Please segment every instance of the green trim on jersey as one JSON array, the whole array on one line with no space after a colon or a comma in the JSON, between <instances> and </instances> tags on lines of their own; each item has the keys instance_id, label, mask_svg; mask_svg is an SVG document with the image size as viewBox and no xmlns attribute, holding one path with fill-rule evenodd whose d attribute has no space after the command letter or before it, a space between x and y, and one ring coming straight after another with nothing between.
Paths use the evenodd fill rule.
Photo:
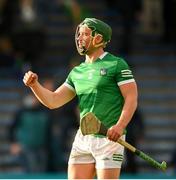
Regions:
<instances>
[{"instance_id":1,"label":"green trim on jersey","mask_svg":"<svg viewBox=\"0 0 176 180\"><path fill-rule=\"evenodd\" d=\"M66 80L65 85L76 92L79 100L80 118L88 112L92 112L101 120L104 125L108 128L116 123L121 113L124 104L124 100L119 88L120 85L135 81L133 77L132 73L124 59L115 56L109 53L107 53L102 59L98 58L95 62L91 63L84 62L77 66L71 71Z\"/></svg>"}]
</instances>

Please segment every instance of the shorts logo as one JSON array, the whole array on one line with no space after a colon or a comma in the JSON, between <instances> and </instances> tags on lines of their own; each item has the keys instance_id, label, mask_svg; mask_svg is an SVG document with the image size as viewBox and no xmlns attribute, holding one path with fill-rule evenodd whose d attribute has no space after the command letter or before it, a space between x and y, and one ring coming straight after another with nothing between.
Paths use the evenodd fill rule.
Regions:
<instances>
[{"instance_id":1,"label":"shorts logo","mask_svg":"<svg viewBox=\"0 0 176 180\"><path fill-rule=\"evenodd\" d=\"M106 157L102 160L111 160L107 157Z\"/></svg>"},{"instance_id":2,"label":"shorts logo","mask_svg":"<svg viewBox=\"0 0 176 180\"><path fill-rule=\"evenodd\" d=\"M123 155L119 154L113 154L113 158L112 156L113 161L120 161L120 163L123 159Z\"/></svg>"},{"instance_id":3,"label":"shorts logo","mask_svg":"<svg viewBox=\"0 0 176 180\"><path fill-rule=\"evenodd\" d=\"M105 68L101 68L100 71L100 75L103 76L107 75L107 69Z\"/></svg>"}]
</instances>

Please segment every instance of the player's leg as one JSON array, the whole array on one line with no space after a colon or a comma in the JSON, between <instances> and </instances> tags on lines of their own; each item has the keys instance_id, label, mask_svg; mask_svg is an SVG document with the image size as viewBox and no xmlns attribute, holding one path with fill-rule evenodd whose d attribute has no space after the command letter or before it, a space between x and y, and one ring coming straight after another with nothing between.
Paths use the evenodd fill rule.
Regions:
<instances>
[{"instance_id":1,"label":"player's leg","mask_svg":"<svg viewBox=\"0 0 176 180\"><path fill-rule=\"evenodd\" d=\"M70 164L68 167L68 179L93 179L95 175L95 163L90 163L92 164Z\"/></svg>"},{"instance_id":2,"label":"player's leg","mask_svg":"<svg viewBox=\"0 0 176 180\"><path fill-rule=\"evenodd\" d=\"M100 179L119 179L121 169L119 168L112 168L110 169L97 169L97 178Z\"/></svg>"},{"instance_id":3,"label":"player's leg","mask_svg":"<svg viewBox=\"0 0 176 180\"><path fill-rule=\"evenodd\" d=\"M120 175L121 167L123 159L124 147L121 145L117 143L110 141L106 138L99 138L93 143L95 143L93 147L95 148L93 149L92 149L94 157L95 157L96 161L96 166L97 178L100 179L118 179ZM125 135L121 137L124 141L125 138Z\"/></svg>"},{"instance_id":4,"label":"player's leg","mask_svg":"<svg viewBox=\"0 0 176 180\"><path fill-rule=\"evenodd\" d=\"M94 176L96 171L95 170L95 160L92 155L90 151L90 140L91 136L90 135L86 136L83 136L79 129L78 131L75 138L75 139L73 143L72 148L69 159L68 166L68 178L71 179L92 179Z\"/></svg>"}]
</instances>

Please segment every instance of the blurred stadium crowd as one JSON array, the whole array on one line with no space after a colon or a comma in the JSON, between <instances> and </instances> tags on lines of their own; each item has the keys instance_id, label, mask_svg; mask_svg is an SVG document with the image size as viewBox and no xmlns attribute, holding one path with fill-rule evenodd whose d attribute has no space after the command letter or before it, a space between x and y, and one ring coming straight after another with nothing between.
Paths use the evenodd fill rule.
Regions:
<instances>
[{"instance_id":1,"label":"blurred stadium crowd","mask_svg":"<svg viewBox=\"0 0 176 180\"><path fill-rule=\"evenodd\" d=\"M28 89L22 84L22 78L25 72L30 69L38 73L42 80L45 87L52 90L59 86L59 84L63 83L70 69L82 61L82 57L78 57L74 42L74 36L77 25L86 17L94 17L104 20L112 26L113 32L112 41L106 50L118 55L124 57L133 68L137 83L139 87L139 107L132 121L129 126L127 141L149 154L154 158L160 161L165 160L168 162L168 175L174 175L176 167L176 130L176 59L176 0L95 0L93 1L86 0L0 0L0 173L33 173L66 172L67 165L67 161L75 132L79 125L79 120L78 109L76 99L58 110L49 110L39 104ZM130 153L126 152L123 168L123 173L150 173L158 171Z\"/></svg>"}]
</instances>

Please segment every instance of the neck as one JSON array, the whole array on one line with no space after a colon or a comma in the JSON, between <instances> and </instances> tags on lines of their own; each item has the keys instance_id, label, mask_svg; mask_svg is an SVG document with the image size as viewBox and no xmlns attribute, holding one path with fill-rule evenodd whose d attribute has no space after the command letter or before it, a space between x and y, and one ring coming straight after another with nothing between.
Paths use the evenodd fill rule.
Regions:
<instances>
[{"instance_id":1,"label":"neck","mask_svg":"<svg viewBox=\"0 0 176 180\"><path fill-rule=\"evenodd\" d=\"M91 63L92 63L98 59L104 52L105 51L101 48L99 49L98 49L95 51L89 54L86 54L86 62Z\"/></svg>"}]
</instances>

